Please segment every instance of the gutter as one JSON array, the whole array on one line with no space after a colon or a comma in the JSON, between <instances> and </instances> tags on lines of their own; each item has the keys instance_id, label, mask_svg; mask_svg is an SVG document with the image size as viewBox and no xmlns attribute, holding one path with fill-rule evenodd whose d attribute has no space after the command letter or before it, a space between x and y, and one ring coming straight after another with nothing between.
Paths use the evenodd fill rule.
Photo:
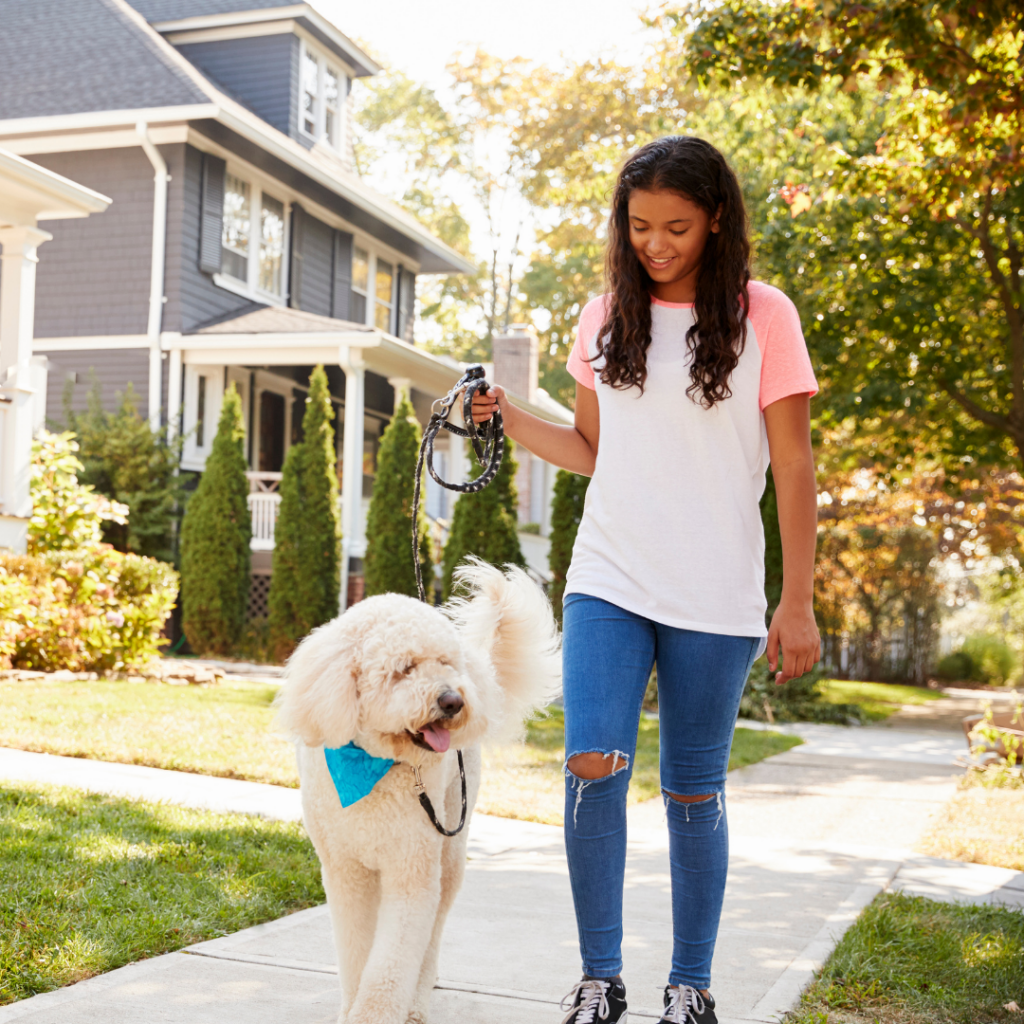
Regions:
<instances>
[{"instance_id":1,"label":"gutter","mask_svg":"<svg viewBox=\"0 0 1024 1024\"><path fill-rule=\"evenodd\" d=\"M142 147L154 169L154 206L152 242L151 274L147 334L149 345L149 375L148 396L149 422L152 429L158 431L161 425L162 369L161 332L164 298L168 181L167 164L150 138L146 122L141 121L136 124L136 131L140 138Z\"/></svg>"}]
</instances>

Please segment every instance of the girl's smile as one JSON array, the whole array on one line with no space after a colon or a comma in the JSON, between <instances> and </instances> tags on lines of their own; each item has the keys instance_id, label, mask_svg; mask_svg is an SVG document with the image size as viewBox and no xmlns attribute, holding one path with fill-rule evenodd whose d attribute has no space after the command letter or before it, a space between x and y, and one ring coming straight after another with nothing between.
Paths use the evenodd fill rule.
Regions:
<instances>
[{"instance_id":1,"label":"girl's smile","mask_svg":"<svg viewBox=\"0 0 1024 1024\"><path fill-rule=\"evenodd\" d=\"M649 192L636 189L628 199L630 244L652 281L651 294L662 301L685 303L695 301L696 282L705 245L710 234L719 232L718 219L692 201L675 192L664 190Z\"/></svg>"}]
</instances>

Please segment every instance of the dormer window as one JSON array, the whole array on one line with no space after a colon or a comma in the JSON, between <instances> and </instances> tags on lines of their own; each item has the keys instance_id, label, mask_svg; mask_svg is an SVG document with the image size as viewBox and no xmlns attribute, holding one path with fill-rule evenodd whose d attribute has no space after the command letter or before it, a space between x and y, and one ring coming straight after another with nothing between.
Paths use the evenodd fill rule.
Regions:
<instances>
[{"instance_id":1,"label":"dormer window","mask_svg":"<svg viewBox=\"0 0 1024 1024\"><path fill-rule=\"evenodd\" d=\"M314 140L323 142L339 152L342 147L342 119L347 80L343 72L315 50L303 42L301 63L300 128L303 135Z\"/></svg>"}]
</instances>

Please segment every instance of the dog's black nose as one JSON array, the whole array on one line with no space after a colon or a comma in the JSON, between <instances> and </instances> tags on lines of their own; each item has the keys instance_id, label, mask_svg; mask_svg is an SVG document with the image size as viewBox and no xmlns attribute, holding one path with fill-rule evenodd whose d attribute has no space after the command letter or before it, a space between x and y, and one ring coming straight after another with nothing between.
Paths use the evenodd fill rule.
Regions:
<instances>
[{"instance_id":1,"label":"dog's black nose","mask_svg":"<svg viewBox=\"0 0 1024 1024\"><path fill-rule=\"evenodd\" d=\"M447 691L438 698L438 702L439 706L446 716L453 716L463 709L464 703L463 699L457 692L451 691Z\"/></svg>"}]
</instances>

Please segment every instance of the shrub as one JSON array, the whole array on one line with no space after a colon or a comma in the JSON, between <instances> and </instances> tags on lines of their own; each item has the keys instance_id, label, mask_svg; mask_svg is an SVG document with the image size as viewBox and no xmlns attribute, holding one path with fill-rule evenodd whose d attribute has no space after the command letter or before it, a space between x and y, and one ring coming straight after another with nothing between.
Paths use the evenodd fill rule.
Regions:
<instances>
[{"instance_id":1,"label":"shrub","mask_svg":"<svg viewBox=\"0 0 1024 1024\"><path fill-rule=\"evenodd\" d=\"M161 644L166 643L160 632L175 603L179 576L171 566L154 559L118 552L107 544L79 551L58 550L35 556L0 555L0 659L10 667L46 670L103 671L141 665L158 655Z\"/></svg>"},{"instance_id":2,"label":"shrub","mask_svg":"<svg viewBox=\"0 0 1024 1024\"><path fill-rule=\"evenodd\" d=\"M769 466L766 475L766 484L760 503L760 507L765 543L765 572L766 620L769 625L781 599L782 589L782 568L783 564L781 535L778 518L777 495L772 472Z\"/></svg>"},{"instance_id":3,"label":"shrub","mask_svg":"<svg viewBox=\"0 0 1024 1024\"><path fill-rule=\"evenodd\" d=\"M272 578L269 599L270 627L278 657L285 658L304 635L338 615L340 584L340 529L333 417L327 378L323 366L316 366L310 378L310 390L303 419L303 440L289 449L284 465L280 488L281 500L275 531ZM362 468L357 465L345 469L358 475Z\"/></svg>"},{"instance_id":4,"label":"shrub","mask_svg":"<svg viewBox=\"0 0 1024 1024\"><path fill-rule=\"evenodd\" d=\"M83 465L76 455L79 445L70 431L58 435L43 430L33 442L33 457L30 487L33 509L28 528L28 550L30 554L59 550L76 550L97 545L101 542L103 524L111 522L123 524L127 521L128 507L97 493L92 486L82 484L79 480Z\"/></svg>"},{"instance_id":5,"label":"shrub","mask_svg":"<svg viewBox=\"0 0 1024 1024\"><path fill-rule=\"evenodd\" d=\"M198 654L229 654L242 630L247 603L250 575L251 518L247 503L248 485L243 447L244 430L240 397L233 384L224 395L217 432L198 486L188 503L182 525L182 626L191 647Z\"/></svg>"},{"instance_id":6,"label":"shrub","mask_svg":"<svg viewBox=\"0 0 1024 1024\"><path fill-rule=\"evenodd\" d=\"M364 564L366 596L392 592L417 597L417 590L411 556L411 513L415 480L415 472L421 432L408 396L403 395L392 419L385 430L380 445L375 482L367 520L367 549ZM426 590L430 595L433 570L428 524L421 500L417 530L419 558Z\"/></svg>"},{"instance_id":7,"label":"shrub","mask_svg":"<svg viewBox=\"0 0 1024 1024\"><path fill-rule=\"evenodd\" d=\"M83 467L82 480L103 494L125 505L129 511L127 523L106 522L102 538L121 551L139 553L174 563L176 556L176 527L186 499L185 486L193 474L179 472L182 436L169 444L166 428L154 431L147 420L139 415L137 397L131 381L120 399L120 406L114 413L107 412L102 406L99 385L96 381L90 393L87 413L80 414L67 410L68 425L78 434Z\"/></svg>"},{"instance_id":8,"label":"shrub","mask_svg":"<svg viewBox=\"0 0 1024 1024\"><path fill-rule=\"evenodd\" d=\"M446 601L451 595L454 570L467 556L474 555L494 565L512 564L525 565L517 534L516 490L515 481L517 462L514 456L514 443L507 438L505 452L501 467L492 483L479 492L460 495L455 505L450 534L443 554L443 595ZM483 470L478 465L473 468L472 478L479 476Z\"/></svg>"},{"instance_id":9,"label":"shrub","mask_svg":"<svg viewBox=\"0 0 1024 1024\"><path fill-rule=\"evenodd\" d=\"M1017 659L1013 651L1001 638L988 634L979 634L966 639L960 649L943 657L936 667L936 675L949 681L968 680L994 685L1003 685L1015 671Z\"/></svg>"},{"instance_id":10,"label":"shrub","mask_svg":"<svg viewBox=\"0 0 1024 1024\"><path fill-rule=\"evenodd\" d=\"M562 619L562 601L575 540L583 514L584 502L590 478L559 469L556 477L551 509L551 530L548 562L552 578L549 594L556 619L561 625Z\"/></svg>"},{"instance_id":11,"label":"shrub","mask_svg":"<svg viewBox=\"0 0 1024 1024\"><path fill-rule=\"evenodd\" d=\"M767 658L762 657L754 664L740 702L740 717L771 723L801 721L832 722L847 724L852 720L862 722L864 718L863 711L858 705L846 703L832 703L825 700L819 685L825 670L819 665L813 671L780 686L775 683L773 673L769 672Z\"/></svg>"}]
</instances>

